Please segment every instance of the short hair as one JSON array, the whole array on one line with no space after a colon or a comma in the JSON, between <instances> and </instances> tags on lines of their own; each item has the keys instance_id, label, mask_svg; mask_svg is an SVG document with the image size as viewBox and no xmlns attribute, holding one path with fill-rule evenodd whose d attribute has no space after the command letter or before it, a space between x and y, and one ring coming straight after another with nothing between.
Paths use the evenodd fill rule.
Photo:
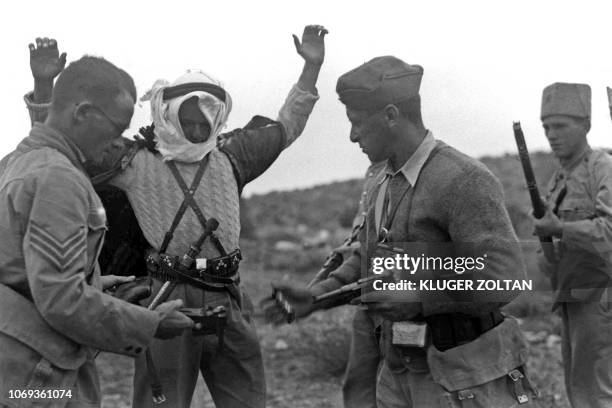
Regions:
<instances>
[{"instance_id":1,"label":"short hair","mask_svg":"<svg viewBox=\"0 0 612 408\"><path fill-rule=\"evenodd\" d=\"M423 125L422 117L421 112L421 102L420 95L416 95L409 98L394 104L398 109L401 115L416 125Z\"/></svg>"},{"instance_id":2,"label":"short hair","mask_svg":"<svg viewBox=\"0 0 612 408\"><path fill-rule=\"evenodd\" d=\"M70 64L59 76L54 87L51 102L51 110L58 112L64 109L71 104L80 102L84 99L88 99L93 103L104 106L108 106L114 103L116 97L123 92L128 92L135 103L137 95L133 79L128 73L103 58L86 55Z\"/></svg>"}]
</instances>

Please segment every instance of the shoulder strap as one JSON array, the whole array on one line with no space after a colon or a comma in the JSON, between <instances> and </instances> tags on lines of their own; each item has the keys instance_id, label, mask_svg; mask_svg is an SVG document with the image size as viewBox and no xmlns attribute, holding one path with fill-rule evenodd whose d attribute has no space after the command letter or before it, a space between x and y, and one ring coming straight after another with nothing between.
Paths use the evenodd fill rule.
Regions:
<instances>
[{"instance_id":1,"label":"shoulder strap","mask_svg":"<svg viewBox=\"0 0 612 408\"><path fill-rule=\"evenodd\" d=\"M169 160L167 164L184 195L184 199L176 213L171 225L165 236L159 251L164 254L173 236L175 230L188 207L192 207L203 228L206 224L206 220L195 201L193 196L199 185L206 167L207 159L205 156L200 162L190 188L186 184L174 162Z\"/></svg>"},{"instance_id":2,"label":"shoulder strap","mask_svg":"<svg viewBox=\"0 0 612 408\"><path fill-rule=\"evenodd\" d=\"M416 181L414 187L410 185L406 187L397 201L394 206L386 220L384 228L387 232L390 230L394 218L401 203L403 199L411 188L414 190L412 194L408 198L407 206L408 210L407 212L409 220L411 211L414 194L419 181L422 177L418 177ZM445 147L436 142L436 144L430 153L430 154L424 163L421 169L421 174L431 160L441 149Z\"/></svg>"}]
</instances>

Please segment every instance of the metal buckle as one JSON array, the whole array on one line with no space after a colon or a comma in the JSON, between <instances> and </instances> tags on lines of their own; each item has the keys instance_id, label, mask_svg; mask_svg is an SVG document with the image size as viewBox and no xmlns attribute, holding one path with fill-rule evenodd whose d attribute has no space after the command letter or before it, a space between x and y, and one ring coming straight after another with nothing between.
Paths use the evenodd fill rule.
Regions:
<instances>
[{"instance_id":1,"label":"metal buckle","mask_svg":"<svg viewBox=\"0 0 612 408\"><path fill-rule=\"evenodd\" d=\"M458 399L461 401L468 399L474 399L474 394L468 389L464 390L460 390L458 393Z\"/></svg>"},{"instance_id":2,"label":"metal buckle","mask_svg":"<svg viewBox=\"0 0 612 408\"><path fill-rule=\"evenodd\" d=\"M387 242L387 241L389 237L389 231L387 228L383 227L381 227L378 237L378 242L381 243Z\"/></svg>"},{"instance_id":3,"label":"metal buckle","mask_svg":"<svg viewBox=\"0 0 612 408\"><path fill-rule=\"evenodd\" d=\"M508 373L508 376L515 382L519 381L520 379L524 378L524 376L519 370L515 369Z\"/></svg>"}]
</instances>

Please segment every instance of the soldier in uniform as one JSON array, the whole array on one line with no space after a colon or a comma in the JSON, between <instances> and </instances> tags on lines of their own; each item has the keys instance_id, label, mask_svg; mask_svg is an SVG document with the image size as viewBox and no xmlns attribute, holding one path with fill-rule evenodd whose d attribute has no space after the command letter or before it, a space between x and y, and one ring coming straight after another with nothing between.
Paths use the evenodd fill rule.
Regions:
<instances>
[{"instance_id":1,"label":"soldier in uniform","mask_svg":"<svg viewBox=\"0 0 612 408\"><path fill-rule=\"evenodd\" d=\"M239 285L238 265L240 258L238 239L240 231L239 212L239 195L245 185L263 173L285 149L302 133L309 115L318 97L315 85L324 57L324 36L327 32L322 26L306 26L301 41L294 36L296 50L306 62L297 83L291 90L275 121L259 116L254 117L245 128L236 130L228 137L219 136L231 110L231 97L217 80L201 72L188 72L173 83L158 80L146 97L150 98L154 130L150 127L145 137L154 143L137 152L125 170L109 182L126 192L140 227L152 251L147 258L149 270L154 279L153 292L157 292L163 280L173 280L179 283L170 298L183 299L188 307L225 307L227 311L227 326L222 337L223 347L219 347L219 335L198 336L188 332L176 340L153 342L150 348L167 399L166 406L188 408L200 371L217 407L263 407L265 403L265 382L261 352L251 314L250 301ZM218 230L204 243L197 266L185 272L168 265L168 261L184 254L198 238L211 217L219 222ZM136 361L134 387L134 407L151 406L151 378L148 374L145 356Z\"/></svg>"},{"instance_id":2,"label":"soldier in uniform","mask_svg":"<svg viewBox=\"0 0 612 408\"><path fill-rule=\"evenodd\" d=\"M102 290L125 280L112 277L101 278L96 260L106 231L105 211L89 180L85 163L96 161L109 142L119 137L131 121L136 90L130 76L106 60L94 57L84 57L68 66L58 78L44 123L37 123L12 153L2 160L0 179L0 337L0 407L32 406L34 397L43 406L96 407L100 405L100 390L94 362L95 349L104 350L136 357L156 338L171 338L194 325L189 318L176 310L182 301L167 302L154 311L135 306L106 294ZM55 46L47 38L45 48Z\"/></svg>"},{"instance_id":3,"label":"soldier in uniform","mask_svg":"<svg viewBox=\"0 0 612 408\"><path fill-rule=\"evenodd\" d=\"M550 275L555 296L553 309L557 309L563 318L562 349L567 394L573 407L612 407L612 307L610 303L610 280L612 256L612 160L606 152L593 149L588 145L587 134L590 129L591 105L591 90L587 84L555 83L543 89L541 118L545 134L555 157L559 160L560 168L553 174L546 191L547 212L542 219L533 219L536 235L554 238L556 259L545 259L543 255L539 259L540 266L544 272Z\"/></svg>"},{"instance_id":4,"label":"soldier in uniform","mask_svg":"<svg viewBox=\"0 0 612 408\"><path fill-rule=\"evenodd\" d=\"M487 267L477 274L480 279L522 279L524 275L517 240L505 207L500 183L482 164L438 140L424 127L421 117L419 89L423 71L420 66L407 64L394 57L386 56L374 59L341 76L336 88L351 123L351 141L358 143L371 161L386 160L386 166L369 197L365 228L360 236L362 251L357 251L325 280L307 290L291 283L278 282L274 284L293 306L297 317L304 316L317 309L312 298L362 277L362 266L376 253L379 242L391 238L391 242L444 243L474 243L487 251ZM518 294L510 291L494 292L472 291L456 296L437 291L403 291L402 302L368 302L369 311L383 318L382 331L383 362L378 375L376 398L379 407L471 406L484 408L533 404L534 393L525 377L526 346L516 320L502 315L498 309ZM431 335L420 337L424 343L402 341L401 333L422 333L425 326ZM267 310L267 315L277 322L283 319L282 314Z\"/></svg>"}]
</instances>

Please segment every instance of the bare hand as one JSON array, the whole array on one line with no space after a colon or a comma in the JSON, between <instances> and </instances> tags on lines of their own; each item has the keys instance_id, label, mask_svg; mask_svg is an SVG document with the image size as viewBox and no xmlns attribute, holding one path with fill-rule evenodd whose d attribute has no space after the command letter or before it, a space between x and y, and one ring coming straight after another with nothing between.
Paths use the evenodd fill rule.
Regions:
<instances>
[{"instance_id":1,"label":"bare hand","mask_svg":"<svg viewBox=\"0 0 612 408\"><path fill-rule=\"evenodd\" d=\"M273 282L272 285L275 290L282 294L285 299L292 307L296 318L304 317L313 312L313 295L310 290L292 283L286 282ZM277 325L287 322L287 316L286 312L276 300L277 299L267 298L260 302L260 306L263 310L267 322Z\"/></svg>"},{"instance_id":2,"label":"bare hand","mask_svg":"<svg viewBox=\"0 0 612 408\"><path fill-rule=\"evenodd\" d=\"M314 65L322 65L325 53L324 37L329 31L320 25L309 25L304 28L304 30L301 43L296 35L293 35L294 43L298 54L304 58L305 62Z\"/></svg>"},{"instance_id":3,"label":"bare hand","mask_svg":"<svg viewBox=\"0 0 612 408\"><path fill-rule=\"evenodd\" d=\"M56 40L45 37L43 38L36 38L36 47L33 43L29 44L30 54L30 65L33 77L38 80L52 80L64 69L66 62L66 53L59 54Z\"/></svg>"},{"instance_id":4,"label":"bare hand","mask_svg":"<svg viewBox=\"0 0 612 408\"><path fill-rule=\"evenodd\" d=\"M105 275L100 277L102 285L102 290L107 290L115 286L125 283L133 281L135 278L135 276L125 276L109 275Z\"/></svg>"},{"instance_id":5,"label":"bare hand","mask_svg":"<svg viewBox=\"0 0 612 408\"><path fill-rule=\"evenodd\" d=\"M178 299L160 304L155 310L161 313L161 319L154 336L159 339L169 339L181 335L184 330L193 327L194 322L187 316L177 310L184 304L181 299Z\"/></svg>"},{"instance_id":6,"label":"bare hand","mask_svg":"<svg viewBox=\"0 0 612 408\"><path fill-rule=\"evenodd\" d=\"M543 237L549 237L553 236L557 237L561 237L563 224L561 220L552 212L551 208L547 204L547 208L545 214L542 218L538 219L532 216L532 220L534 224L535 230L535 235Z\"/></svg>"}]
</instances>

